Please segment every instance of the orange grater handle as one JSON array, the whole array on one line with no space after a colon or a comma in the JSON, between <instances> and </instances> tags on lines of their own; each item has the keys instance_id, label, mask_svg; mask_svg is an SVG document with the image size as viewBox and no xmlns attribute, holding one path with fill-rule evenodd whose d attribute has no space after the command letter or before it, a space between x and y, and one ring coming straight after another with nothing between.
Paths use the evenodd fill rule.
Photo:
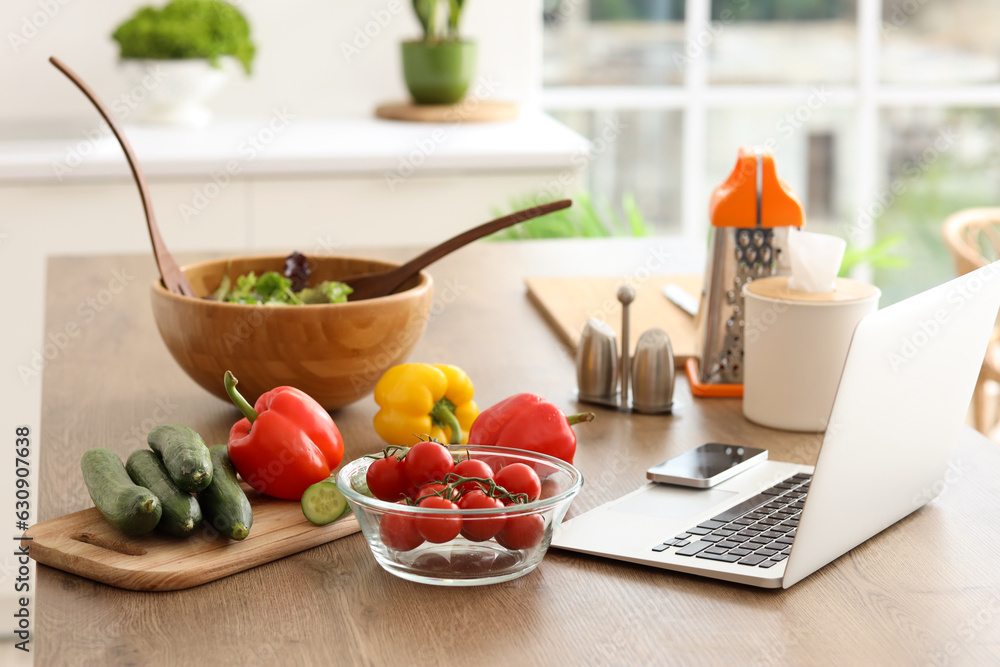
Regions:
<instances>
[{"instance_id":1,"label":"orange grater handle","mask_svg":"<svg viewBox=\"0 0 1000 667\"><path fill-rule=\"evenodd\" d=\"M788 185L777 176L772 155L760 148L744 146L739 149L736 165L726 180L714 190L710 200L709 212L712 226L720 227L754 228L758 226L758 162L760 165L760 226L766 228L789 226L801 227L804 223L804 215L801 203Z\"/></svg>"}]
</instances>

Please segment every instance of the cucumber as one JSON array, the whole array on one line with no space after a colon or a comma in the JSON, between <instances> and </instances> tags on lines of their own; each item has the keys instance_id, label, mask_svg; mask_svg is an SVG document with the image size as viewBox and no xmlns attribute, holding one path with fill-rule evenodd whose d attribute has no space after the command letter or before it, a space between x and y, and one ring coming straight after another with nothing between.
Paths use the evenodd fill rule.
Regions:
<instances>
[{"instance_id":1,"label":"cucumber","mask_svg":"<svg viewBox=\"0 0 1000 667\"><path fill-rule=\"evenodd\" d=\"M159 499L162 509L162 515L157 529L174 536L183 537L190 535L202 522L202 512L195 497L177 488L157 454L151 450L135 450L128 458L125 468L133 482L150 490Z\"/></svg>"},{"instance_id":2,"label":"cucumber","mask_svg":"<svg viewBox=\"0 0 1000 667\"><path fill-rule=\"evenodd\" d=\"M345 514L348 508L348 504L345 497L339 490L333 479L328 479L313 484L306 489L301 498L301 505L304 516L312 523L318 525L325 525L338 519Z\"/></svg>"},{"instance_id":3,"label":"cucumber","mask_svg":"<svg viewBox=\"0 0 1000 667\"><path fill-rule=\"evenodd\" d=\"M88 491L96 507L108 522L127 535L140 535L150 532L161 519L162 511L161 503L151 490L135 484L129 477L121 460L115 452L104 448L97 448L86 451L81 460L81 468Z\"/></svg>"},{"instance_id":4,"label":"cucumber","mask_svg":"<svg viewBox=\"0 0 1000 667\"><path fill-rule=\"evenodd\" d=\"M371 498L375 497L368 486L367 481L367 467L361 467L353 473L350 479L351 488L360 494Z\"/></svg>"},{"instance_id":5,"label":"cucumber","mask_svg":"<svg viewBox=\"0 0 1000 667\"><path fill-rule=\"evenodd\" d=\"M189 427L176 424L156 426L147 434L147 441L152 450L159 454L172 480L180 490L194 493L205 489L211 482L213 469L208 449L200 435Z\"/></svg>"},{"instance_id":6,"label":"cucumber","mask_svg":"<svg viewBox=\"0 0 1000 667\"><path fill-rule=\"evenodd\" d=\"M241 540L247 536L253 522L253 516L251 506L236 477L236 473L228 457L226 445L219 444L209 449L213 470L212 481L206 489L198 493L198 499L205 518L213 527L232 539Z\"/></svg>"}]
</instances>

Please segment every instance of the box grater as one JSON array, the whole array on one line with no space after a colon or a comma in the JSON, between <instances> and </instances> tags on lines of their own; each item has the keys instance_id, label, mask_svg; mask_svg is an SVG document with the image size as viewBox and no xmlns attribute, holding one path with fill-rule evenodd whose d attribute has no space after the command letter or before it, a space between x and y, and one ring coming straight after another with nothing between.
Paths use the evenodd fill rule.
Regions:
<instances>
[{"instance_id":1,"label":"box grater","mask_svg":"<svg viewBox=\"0 0 1000 667\"><path fill-rule=\"evenodd\" d=\"M759 277L789 274L790 270L784 251L787 245L787 234L790 227L801 227L804 222L802 206L788 186L777 176L772 156L759 147L741 147L735 167L727 179L715 189L710 200L711 238L701 305L699 309L700 359L689 360L687 372L693 395L699 396L742 396L744 313L742 290L744 285Z\"/></svg>"}]
</instances>

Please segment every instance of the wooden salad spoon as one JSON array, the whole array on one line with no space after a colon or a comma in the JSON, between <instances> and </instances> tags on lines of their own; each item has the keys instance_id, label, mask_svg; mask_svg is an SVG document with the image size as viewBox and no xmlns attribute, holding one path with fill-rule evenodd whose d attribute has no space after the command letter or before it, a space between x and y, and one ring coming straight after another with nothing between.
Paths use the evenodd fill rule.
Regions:
<instances>
[{"instance_id":1,"label":"wooden salad spoon","mask_svg":"<svg viewBox=\"0 0 1000 667\"><path fill-rule=\"evenodd\" d=\"M93 104L112 130L123 150L140 193L155 258L163 283L168 291L185 296L196 297L195 291L166 246L159 231L145 179L130 145L115 117L109 113L105 105L88 85L74 72L56 57L50 57L49 61L75 84Z\"/></svg>"},{"instance_id":2,"label":"wooden salad spoon","mask_svg":"<svg viewBox=\"0 0 1000 667\"><path fill-rule=\"evenodd\" d=\"M427 266L456 250L480 238L518 223L572 206L572 200L565 199L519 211L480 225L464 232L434 247L406 263L394 269L373 273L352 275L338 280L349 285L354 290L348 297L349 302L389 295Z\"/></svg>"}]
</instances>

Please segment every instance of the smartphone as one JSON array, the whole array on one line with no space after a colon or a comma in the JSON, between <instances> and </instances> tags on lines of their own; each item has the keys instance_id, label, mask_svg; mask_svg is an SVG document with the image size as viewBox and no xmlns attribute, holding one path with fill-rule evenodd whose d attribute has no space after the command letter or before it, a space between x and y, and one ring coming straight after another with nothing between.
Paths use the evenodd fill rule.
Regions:
<instances>
[{"instance_id":1,"label":"smartphone","mask_svg":"<svg viewBox=\"0 0 1000 667\"><path fill-rule=\"evenodd\" d=\"M758 448L718 443L706 443L647 470L647 478L655 482L702 488L708 488L716 485L767 459L767 450Z\"/></svg>"}]
</instances>

